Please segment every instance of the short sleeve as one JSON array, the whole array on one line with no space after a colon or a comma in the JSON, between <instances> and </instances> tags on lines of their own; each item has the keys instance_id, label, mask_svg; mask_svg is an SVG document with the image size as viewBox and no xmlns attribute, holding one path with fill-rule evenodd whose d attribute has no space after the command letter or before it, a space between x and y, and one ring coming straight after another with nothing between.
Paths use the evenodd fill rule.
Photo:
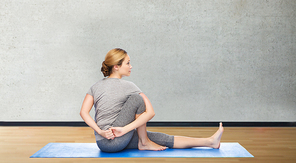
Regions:
<instances>
[{"instance_id":1,"label":"short sleeve","mask_svg":"<svg viewBox=\"0 0 296 163\"><path fill-rule=\"evenodd\" d=\"M93 92L91 87L87 93L88 94L92 96L93 96Z\"/></svg>"},{"instance_id":2,"label":"short sleeve","mask_svg":"<svg viewBox=\"0 0 296 163\"><path fill-rule=\"evenodd\" d=\"M132 82L128 82L128 86L129 84L128 88L128 92L129 94L136 93L142 93L142 91Z\"/></svg>"}]
</instances>

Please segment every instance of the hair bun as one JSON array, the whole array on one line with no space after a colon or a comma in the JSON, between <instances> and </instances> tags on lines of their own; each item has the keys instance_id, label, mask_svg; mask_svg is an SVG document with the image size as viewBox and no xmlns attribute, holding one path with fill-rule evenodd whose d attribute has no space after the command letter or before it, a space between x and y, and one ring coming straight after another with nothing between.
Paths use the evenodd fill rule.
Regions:
<instances>
[{"instance_id":1,"label":"hair bun","mask_svg":"<svg viewBox=\"0 0 296 163\"><path fill-rule=\"evenodd\" d=\"M101 72L103 73L104 77L109 76L110 75L110 71L108 66L106 64L104 60L102 63Z\"/></svg>"}]
</instances>

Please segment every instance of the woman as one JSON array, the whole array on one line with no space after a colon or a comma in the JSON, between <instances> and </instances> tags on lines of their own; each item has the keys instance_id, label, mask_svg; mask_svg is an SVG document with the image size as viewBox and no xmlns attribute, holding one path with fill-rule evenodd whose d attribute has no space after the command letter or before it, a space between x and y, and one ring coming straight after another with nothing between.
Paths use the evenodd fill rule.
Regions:
<instances>
[{"instance_id":1,"label":"woman","mask_svg":"<svg viewBox=\"0 0 296 163\"><path fill-rule=\"evenodd\" d=\"M106 56L101 68L104 78L93 85L87 93L83 102L80 114L83 119L94 131L97 144L101 151L108 152L117 152L127 148L136 148L140 150L165 150L167 147L174 148L210 147L215 148L220 148L220 141L223 131L222 123L215 134L208 138L196 138L176 136L167 135L167 134L146 131L146 124L155 114L152 106L149 100L136 85L131 82L123 80L122 77L130 75L132 67L130 63L130 58L126 51L118 48L109 51ZM93 105L95 108L95 120L92 119L89 113Z\"/></svg>"}]
</instances>

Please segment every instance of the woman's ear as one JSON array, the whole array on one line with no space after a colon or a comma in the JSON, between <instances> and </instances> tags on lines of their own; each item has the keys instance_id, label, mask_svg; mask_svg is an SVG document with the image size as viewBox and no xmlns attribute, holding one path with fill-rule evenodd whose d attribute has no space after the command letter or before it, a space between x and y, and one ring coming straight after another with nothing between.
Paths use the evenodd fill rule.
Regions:
<instances>
[{"instance_id":1,"label":"woman's ear","mask_svg":"<svg viewBox=\"0 0 296 163\"><path fill-rule=\"evenodd\" d=\"M120 68L119 67L118 65L114 65L114 67L113 67L116 71Z\"/></svg>"}]
</instances>

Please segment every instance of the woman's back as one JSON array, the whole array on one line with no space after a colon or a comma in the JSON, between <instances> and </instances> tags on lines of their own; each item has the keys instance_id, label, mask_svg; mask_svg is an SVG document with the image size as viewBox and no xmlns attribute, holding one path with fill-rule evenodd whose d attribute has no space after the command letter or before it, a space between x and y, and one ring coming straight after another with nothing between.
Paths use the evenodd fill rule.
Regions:
<instances>
[{"instance_id":1,"label":"woman's back","mask_svg":"<svg viewBox=\"0 0 296 163\"><path fill-rule=\"evenodd\" d=\"M95 115L95 121L100 128L104 130L106 130L111 127L112 124L118 116L120 112L123 105L131 94L136 93L141 93L141 90L133 83L132 82L121 79L115 78L104 78L93 85L90 89L87 94L91 95L94 99ZM97 134L96 135L97 140L104 138Z\"/></svg>"}]
</instances>

